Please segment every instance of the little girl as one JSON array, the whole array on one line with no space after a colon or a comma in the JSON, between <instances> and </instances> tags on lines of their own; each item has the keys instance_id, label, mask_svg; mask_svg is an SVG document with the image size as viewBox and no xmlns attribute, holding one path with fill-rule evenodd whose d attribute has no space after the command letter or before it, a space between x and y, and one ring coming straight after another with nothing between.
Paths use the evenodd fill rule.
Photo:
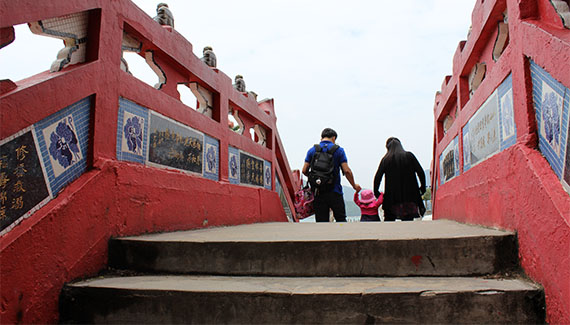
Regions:
<instances>
[{"instance_id":1,"label":"little girl","mask_svg":"<svg viewBox=\"0 0 570 325\"><path fill-rule=\"evenodd\" d=\"M376 199L372 190L365 189L361 193L361 199L359 199L359 192L355 192L354 197L354 202L360 207L361 211L361 222L370 221L381 221L378 212L378 207L382 204L383 200L383 193L380 193L379 199Z\"/></svg>"}]
</instances>

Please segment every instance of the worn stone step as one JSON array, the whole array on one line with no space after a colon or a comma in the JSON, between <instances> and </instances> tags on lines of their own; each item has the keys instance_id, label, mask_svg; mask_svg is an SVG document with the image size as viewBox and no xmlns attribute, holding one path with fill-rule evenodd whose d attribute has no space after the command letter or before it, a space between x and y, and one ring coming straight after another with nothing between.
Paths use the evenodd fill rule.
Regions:
<instances>
[{"instance_id":1,"label":"worn stone step","mask_svg":"<svg viewBox=\"0 0 570 325\"><path fill-rule=\"evenodd\" d=\"M122 324L161 323L211 324L220 323L255 324L296 324L318 323L322 324L423 323L544 323L544 298L541 290L538 286L523 279L492 279L469 277L348 278L344 277L329 278L317 277L232 277L214 276L168 275L104 278L94 279L67 285L62 292L60 303L60 321L64 323L118 323Z\"/></svg>"},{"instance_id":2,"label":"worn stone step","mask_svg":"<svg viewBox=\"0 0 570 325\"><path fill-rule=\"evenodd\" d=\"M481 275L499 273L517 266L517 247L515 233L462 224L451 221L442 220L425 222L359 223L269 223L158 234L112 239L109 244L109 266L119 269L129 269L142 272L200 274L238 275L307 276L458 276Z\"/></svg>"}]
</instances>

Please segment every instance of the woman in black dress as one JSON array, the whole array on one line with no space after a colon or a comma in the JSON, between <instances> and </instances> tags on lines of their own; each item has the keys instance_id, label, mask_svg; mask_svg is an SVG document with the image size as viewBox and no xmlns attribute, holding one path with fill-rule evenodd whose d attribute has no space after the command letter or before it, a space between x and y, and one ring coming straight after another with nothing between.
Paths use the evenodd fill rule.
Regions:
<instances>
[{"instance_id":1,"label":"woman in black dress","mask_svg":"<svg viewBox=\"0 0 570 325\"><path fill-rule=\"evenodd\" d=\"M398 218L404 221L410 221L425 214L425 209L421 197L426 190L426 185L425 174L415 155L404 150L399 139L392 137L386 141L387 154L382 158L375 176L373 189L376 197L380 196L379 187L383 176L385 175L385 186L383 207L384 213L384 221L394 221ZM418 187L416 175L420 180L421 185Z\"/></svg>"}]
</instances>

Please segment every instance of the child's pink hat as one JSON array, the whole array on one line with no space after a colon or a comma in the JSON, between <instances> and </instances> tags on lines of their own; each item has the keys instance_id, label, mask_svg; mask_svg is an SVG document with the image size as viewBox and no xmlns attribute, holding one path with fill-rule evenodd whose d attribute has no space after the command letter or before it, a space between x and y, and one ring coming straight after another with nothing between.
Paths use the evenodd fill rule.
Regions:
<instances>
[{"instance_id":1,"label":"child's pink hat","mask_svg":"<svg viewBox=\"0 0 570 325\"><path fill-rule=\"evenodd\" d=\"M373 202L375 199L375 197L373 191L371 190L365 189L367 190L364 190L360 193L361 197L361 203L365 203L365 204Z\"/></svg>"}]
</instances>

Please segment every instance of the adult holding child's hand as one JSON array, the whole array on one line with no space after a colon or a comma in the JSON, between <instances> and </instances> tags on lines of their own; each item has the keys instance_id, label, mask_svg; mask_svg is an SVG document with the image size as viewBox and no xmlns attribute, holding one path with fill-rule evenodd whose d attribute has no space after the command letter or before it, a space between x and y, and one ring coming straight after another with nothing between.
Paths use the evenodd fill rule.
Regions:
<instances>
[{"instance_id":1,"label":"adult holding child's hand","mask_svg":"<svg viewBox=\"0 0 570 325\"><path fill-rule=\"evenodd\" d=\"M376 197L380 196L379 188L383 176L385 175L385 184L384 201L382 206L384 211L384 221L395 221L396 217L404 221L411 221L416 218L424 215L425 209L421 196L426 191L425 176L423 169L413 153L405 151L402 146L400 140L394 137L390 137L386 142L387 153L382 159L375 176L373 189ZM416 175L419 177L421 185L418 186Z\"/></svg>"},{"instance_id":2,"label":"adult holding child's hand","mask_svg":"<svg viewBox=\"0 0 570 325\"><path fill-rule=\"evenodd\" d=\"M353 188L357 192L361 190L361 186L354 181L353 171L349 168L346 155L343 148L336 144L337 132L330 128L325 128L321 134L321 140L319 144L316 144L308 150L303 167L302 172L307 177L315 196L314 202L315 216L316 222L329 222L329 210L332 210L334 217L337 222L346 222L346 213L340 175L341 170Z\"/></svg>"}]
</instances>

